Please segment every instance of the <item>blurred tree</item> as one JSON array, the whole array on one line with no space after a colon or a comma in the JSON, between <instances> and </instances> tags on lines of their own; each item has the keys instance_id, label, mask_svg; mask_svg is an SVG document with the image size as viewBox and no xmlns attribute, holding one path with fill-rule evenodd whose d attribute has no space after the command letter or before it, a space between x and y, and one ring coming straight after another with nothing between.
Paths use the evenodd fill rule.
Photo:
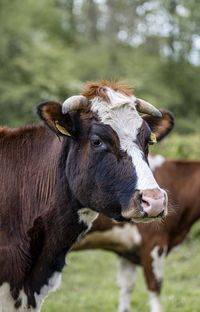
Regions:
<instances>
[{"instance_id":1,"label":"blurred tree","mask_svg":"<svg viewBox=\"0 0 200 312\"><path fill-rule=\"evenodd\" d=\"M69 95L80 91L85 80L98 79L122 79L135 86L138 95L145 97L157 105L168 107L183 119L189 112L195 119L200 110L199 80L200 76L200 36L199 32L200 16L200 5L198 0L123 0L43 0L39 1L29 0L22 3L17 0L1 0L0 5L0 104L1 111L0 123L16 125L35 120L34 112L36 104L40 101L52 98L63 100ZM197 123L193 123L195 129Z\"/></svg>"},{"instance_id":2,"label":"blurred tree","mask_svg":"<svg viewBox=\"0 0 200 312\"><path fill-rule=\"evenodd\" d=\"M96 43L98 40L98 29L97 27L99 14L98 7L94 0L89 0L85 3L87 3L86 17L86 21L88 21L88 27L89 41L92 43Z\"/></svg>"}]
</instances>

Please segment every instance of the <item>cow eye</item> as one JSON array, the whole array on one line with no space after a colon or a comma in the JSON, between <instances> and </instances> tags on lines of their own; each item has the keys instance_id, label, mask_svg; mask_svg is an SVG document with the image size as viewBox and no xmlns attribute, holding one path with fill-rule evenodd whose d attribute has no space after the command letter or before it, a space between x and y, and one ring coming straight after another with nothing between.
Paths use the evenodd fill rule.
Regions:
<instances>
[{"instance_id":1,"label":"cow eye","mask_svg":"<svg viewBox=\"0 0 200 312\"><path fill-rule=\"evenodd\" d=\"M98 147L102 145L102 143L100 139L96 139L92 141L92 144L97 147Z\"/></svg>"},{"instance_id":2,"label":"cow eye","mask_svg":"<svg viewBox=\"0 0 200 312\"><path fill-rule=\"evenodd\" d=\"M103 141L97 136L95 135L91 137L91 142L92 146L93 146L97 148L105 146L104 145Z\"/></svg>"}]
</instances>

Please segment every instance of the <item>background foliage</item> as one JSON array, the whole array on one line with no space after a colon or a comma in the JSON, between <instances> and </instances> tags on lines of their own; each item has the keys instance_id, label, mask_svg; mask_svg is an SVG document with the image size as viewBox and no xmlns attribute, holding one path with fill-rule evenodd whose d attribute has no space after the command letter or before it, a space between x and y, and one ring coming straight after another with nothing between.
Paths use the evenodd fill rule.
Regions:
<instances>
[{"instance_id":1,"label":"background foliage","mask_svg":"<svg viewBox=\"0 0 200 312\"><path fill-rule=\"evenodd\" d=\"M108 79L118 79L126 81L135 88L137 95L152 101L155 105L171 109L177 117L177 132L182 133L195 132L199 131L200 97L199 87L200 75L200 36L199 32L200 14L198 0L154 0L150 1L138 0L45 0L38 1L28 0L22 3L18 0L0 0L0 101L0 124L18 125L35 120L35 106L41 101L54 98L61 101L75 92L80 92L85 80Z\"/></svg>"}]
</instances>

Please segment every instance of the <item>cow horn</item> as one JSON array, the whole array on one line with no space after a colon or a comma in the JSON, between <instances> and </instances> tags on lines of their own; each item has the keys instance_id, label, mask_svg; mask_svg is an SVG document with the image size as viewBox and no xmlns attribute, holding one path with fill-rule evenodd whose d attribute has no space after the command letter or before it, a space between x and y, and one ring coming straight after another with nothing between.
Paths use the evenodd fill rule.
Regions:
<instances>
[{"instance_id":1,"label":"cow horn","mask_svg":"<svg viewBox=\"0 0 200 312\"><path fill-rule=\"evenodd\" d=\"M137 98L136 98L135 102L137 111L141 113L145 113L156 117L162 117L162 113L156 108L151 104L141 99Z\"/></svg>"},{"instance_id":2,"label":"cow horn","mask_svg":"<svg viewBox=\"0 0 200 312\"><path fill-rule=\"evenodd\" d=\"M76 96L72 96L65 100L63 104L62 105L62 113L65 114L66 114L71 111L75 111L79 109L83 106L84 106L88 103L88 99L85 96L81 95L74 95Z\"/></svg>"}]
</instances>

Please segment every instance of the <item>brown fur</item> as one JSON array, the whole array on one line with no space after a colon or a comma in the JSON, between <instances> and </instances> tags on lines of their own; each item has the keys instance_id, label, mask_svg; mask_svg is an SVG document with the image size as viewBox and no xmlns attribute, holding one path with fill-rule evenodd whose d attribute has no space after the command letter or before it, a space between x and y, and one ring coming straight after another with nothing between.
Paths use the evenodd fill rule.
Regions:
<instances>
[{"instance_id":1,"label":"brown fur","mask_svg":"<svg viewBox=\"0 0 200 312\"><path fill-rule=\"evenodd\" d=\"M118 91L125 95L130 96L133 94L132 91L132 89L128 86L120 82L114 82L103 80L104 81L96 82L88 82L86 85L85 89L82 94L82 95L86 96L89 100L93 99L95 97L99 97L107 101L108 101L108 99L105 88L108 87L114 90L114 91Z\"/></svg>"}]
</instances>

